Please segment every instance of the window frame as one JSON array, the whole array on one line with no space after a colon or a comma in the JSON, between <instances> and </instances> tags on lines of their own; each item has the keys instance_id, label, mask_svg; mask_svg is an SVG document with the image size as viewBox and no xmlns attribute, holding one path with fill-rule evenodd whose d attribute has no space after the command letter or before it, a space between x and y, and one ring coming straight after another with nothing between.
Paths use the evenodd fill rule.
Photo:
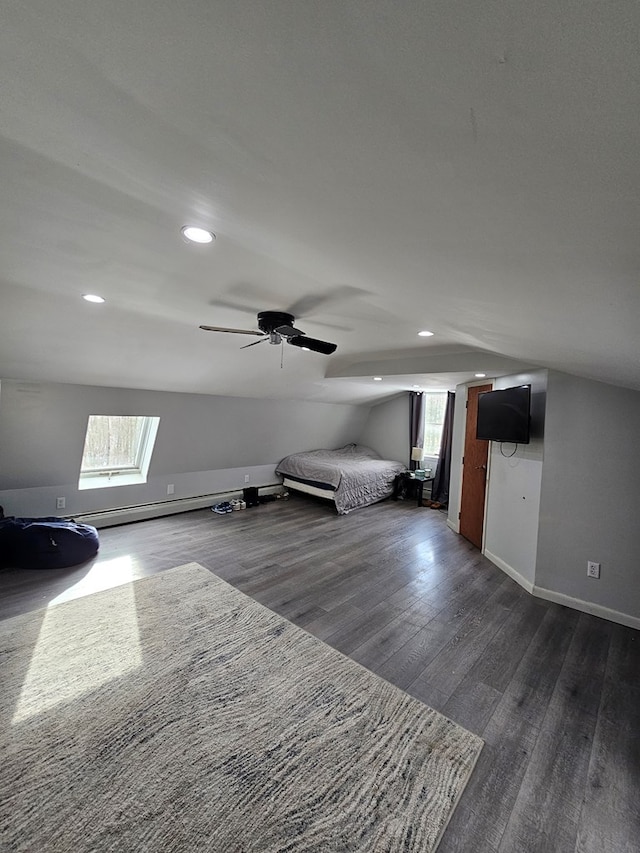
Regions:
<instances>
[{"instance_id":1,"label":"window frame","mask_svg":"<svg viewBox=\"0 0 640 853\"><path fill-rule=\"evenodd\" d=\"M442 439L442 432L444 425L444 421L446 413L446 405L447 391L424 391L425 401L424 433L423 446L423 452L425 457L438 458ZM442 422L427 421L427 417L428 409L426 403L428 397L437 396L445 398L445 405L443 411ZM433 452L427 449L426 445L427 435L427 429L428 425L432 427L436 426L440 426L440 432L437 449Z\"/></svg>"},{"instance_id":2,"label":"window frame","mask_svg":"<svg viewBox=\"0 0 640 853\"><path fill-rule=\"evenodd\" d=\"M78 485L79 490L83 490L146 483L151 458L155 444L160 418L155 416L102 414L88 416L81 461ZM84 457L87 439L91 425L91 419L95 417L134 418L142 422L139 434L133 463L107 468L98 468L84 467Z\"/></svg>"}]
</instances>

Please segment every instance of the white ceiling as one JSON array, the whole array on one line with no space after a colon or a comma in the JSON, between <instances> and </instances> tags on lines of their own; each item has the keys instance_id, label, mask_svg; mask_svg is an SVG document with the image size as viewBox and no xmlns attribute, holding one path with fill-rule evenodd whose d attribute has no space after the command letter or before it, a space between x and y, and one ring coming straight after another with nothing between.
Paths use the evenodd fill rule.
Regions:
<instances>
[{"instance_id":1,"label":"white ceiling","mask_svg":"<svg viewBox=\"0 0 640 853\"><path fill-rule=\"evenodd\" d=\"M634 0L582 0L560 4L531 0L396 2L145 0L129 3L94 0L5 0L0 38L0 377L248 396L296 397L326 401L372 401L417 384L438 389L472 378L475 370L494 375L537 364L640 389L640 357L636 327L640 316L639 4ZM308 309L296 324L309 334L339 344L333 357L268 345L238 349L255 339L200 331L199 323L254 329L257 310L284 310L303 301ZM212 247L187 245L178 232L186 222L204 226L218 234ZM79 298L88 291L104 295L104 306L89 305ZM422 327L435 331L430 340L416 337ZM385 378L374 384L369 368Z\"/></svg>"}]
</instances>

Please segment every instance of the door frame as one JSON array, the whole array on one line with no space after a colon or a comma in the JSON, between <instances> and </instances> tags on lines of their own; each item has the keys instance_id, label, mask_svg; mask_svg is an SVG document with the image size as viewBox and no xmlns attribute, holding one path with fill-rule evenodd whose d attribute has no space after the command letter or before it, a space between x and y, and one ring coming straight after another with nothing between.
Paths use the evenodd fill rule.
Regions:
<instances>
[{"instance_id":1,"label":"door frame","mask_svg":"<svg viewBox=\"0 0 640 853\"><path fill-rule=\"evenodd\" d=\"M495 377L491 376L469 382L464 385L464 420L459 426L459 434L460 442L456 459L456 463L458 467L459 479L456 505L453 509L455 515L447 519L448 526L456 533L460 535L459 523L460 519L463 475L464 474L462 460L465 449L465 437L468 395L469 388L484 385L491 385L492 390L495 386ZM481 553L485 554L485 546L489 484L491 472L491 442L489 442L487 461L486 483L484 499L483 516L482 543Z\"/></svg>"}]
</instances>

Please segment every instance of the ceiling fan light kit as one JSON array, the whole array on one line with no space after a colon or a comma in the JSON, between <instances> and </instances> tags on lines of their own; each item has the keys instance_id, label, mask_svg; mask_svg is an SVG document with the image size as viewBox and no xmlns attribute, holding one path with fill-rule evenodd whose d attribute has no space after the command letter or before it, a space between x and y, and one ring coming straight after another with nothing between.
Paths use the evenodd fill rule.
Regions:
<instances>
[{"instance_id":1,"label":"ceiling fan light kit","mask_svg":"<svg viewBox=\"0 0 640 853\"><path fill-rule=\"evenodd\" d=\"M271 311L264 311L257 314L258 327L260 331L201 325L201 330L259 336L260 340L240 348L245 348L267 341L271 344L278 345L284 339L291 345L307 350L327 355L332 354L337 348L336 344L308 337L304 332L294 326L295 316L287 312Z\"/></svg>"}]
</instances>

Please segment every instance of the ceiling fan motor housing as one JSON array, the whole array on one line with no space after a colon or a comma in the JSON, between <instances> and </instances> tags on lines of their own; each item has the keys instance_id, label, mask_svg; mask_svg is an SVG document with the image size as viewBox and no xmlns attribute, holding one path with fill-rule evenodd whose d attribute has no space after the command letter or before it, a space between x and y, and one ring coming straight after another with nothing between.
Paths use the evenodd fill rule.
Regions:
<instances>
[{"instance_id":1,"label":"ceiling fan motor housing","mask_svg":"<svg viewBox=\"0 0 640 853\"><path fill-rule=\"evenodd\" d=\"M260 330L266 334L270 334L280 327L292 327L296 317L289 313L272 311L264 311L257 314L258 326Z\"/></svg>"}]
</instances>

